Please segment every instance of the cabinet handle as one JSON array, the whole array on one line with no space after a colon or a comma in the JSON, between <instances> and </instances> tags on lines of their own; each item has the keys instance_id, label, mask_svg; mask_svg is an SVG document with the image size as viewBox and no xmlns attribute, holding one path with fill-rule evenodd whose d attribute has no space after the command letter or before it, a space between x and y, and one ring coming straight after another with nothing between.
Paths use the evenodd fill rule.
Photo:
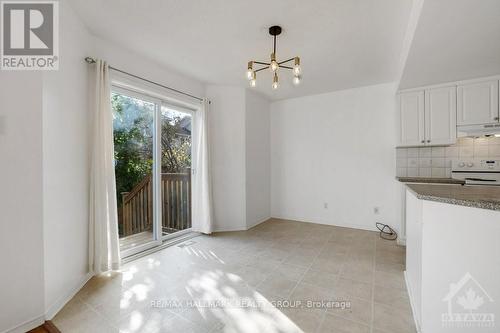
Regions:
<instances>
[{"instance_id":1,"label":"cabinet handle","mask_svg":"<svg viewBox=\"0 0 500 333\"><path fill-rule=\"evenodd\" d=\"M431 141L432 140L427 140L427 143L430 143Z\"/></svg>"},{"instance_id":2,"label":"cabinet handle","mask_svg":"<svg viewBox=\"0 0 500 333\"><path fill-rule=\"evenodd\" d=\"M421 143L425 143L425 140L422 140Z\"/></svg>"},{"instance_id":3,"label":"cabinet handle","mask_svg":"<svg viewBox=\"0 0 500 333\"><path fill-rule=\"evenodd\" d=\"M494 120L497 121L499 120L499 117L494 117Z\"/></svg>"}]
</instances>

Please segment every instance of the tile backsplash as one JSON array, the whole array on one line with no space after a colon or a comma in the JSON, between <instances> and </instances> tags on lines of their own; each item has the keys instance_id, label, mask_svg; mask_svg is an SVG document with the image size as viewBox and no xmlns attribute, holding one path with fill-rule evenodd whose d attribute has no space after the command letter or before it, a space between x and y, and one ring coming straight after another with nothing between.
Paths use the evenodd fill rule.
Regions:
<instances>
[{"instance_id":1,"label":"tile backsplash","mask_svg":"<svg viewBox=\"0 0 500 333\"><path fill-rule=\"evenodd\" d=\"M500 138L495 137L483 138L459 138L456 145L441 147L400 148L396 148L396 160L397 176L402 177L421 177L444 178L451 177L451 166L453 160L464 159L478 159L483 158L500 159Z\"/></svg>"}]
</instances>

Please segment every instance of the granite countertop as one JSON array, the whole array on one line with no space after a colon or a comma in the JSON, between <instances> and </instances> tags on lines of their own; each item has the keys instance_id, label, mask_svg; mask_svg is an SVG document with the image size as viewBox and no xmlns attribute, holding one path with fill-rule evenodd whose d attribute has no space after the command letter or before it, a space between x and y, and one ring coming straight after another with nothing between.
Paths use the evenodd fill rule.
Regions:
<instances>
[{"instance_id":1,"label":"granite countertop","mask_svg":"<svg viewBox=\"0 0 500 333\"><path fill-rule=\"evenodd\" d=\"M396 177L397 180L401 182L408 183L431 183L450 184L465 184L465 182L466 181L449 178L436 178L416 177Z\"/></svg>"},{"instance_id":2,"label":"granite countertop","mask_svg":"<svg viewBox=\"0 0 500 333\"><path fill-rule=\"evenodd\" d=\"M444 184L407 184L406 186L420 199L459 205L500 211L500 186L468 186Z\"/></svg>"}]
</instances>

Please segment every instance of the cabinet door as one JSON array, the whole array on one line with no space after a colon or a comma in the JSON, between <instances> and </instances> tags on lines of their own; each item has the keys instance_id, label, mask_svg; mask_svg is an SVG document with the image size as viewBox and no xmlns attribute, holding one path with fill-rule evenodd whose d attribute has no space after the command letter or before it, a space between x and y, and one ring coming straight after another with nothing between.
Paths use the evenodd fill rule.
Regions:
<instances>
[{"instance_id":1,"label":"cabinet door","mask_svg":"<svg viewBox=\"0 0 500 333\"><path fill-rule=\"evenodd\" d=\"M499 112L498 98L499 92L499 84L498 80L493 80L460 85L458 86L457 121L457 125L471 125L493 123L498 122Z\"/></svg>"},{"instance_id":2,"label":"cabinet door","mask_svg":"<svg viewBox=\"0 0 500 333\"><path fill-rule=\"evenodd\" d=\"M424 137L424 91L418 91L414 92L401 93L399 96L399 141L398 146L416 146L425 144Z\"/></svg>"},{"instance_id":3,"label":"cabinet door","mask_svg":"<svg viewBox=\"0 0 500 333\"><path fill-rule=\"evenodd\" d=\"M425 139L427 145L447 145L456 143L456 113L456 87L448 87L431 89L425 90Z\"/></svg>"}]
</instances>

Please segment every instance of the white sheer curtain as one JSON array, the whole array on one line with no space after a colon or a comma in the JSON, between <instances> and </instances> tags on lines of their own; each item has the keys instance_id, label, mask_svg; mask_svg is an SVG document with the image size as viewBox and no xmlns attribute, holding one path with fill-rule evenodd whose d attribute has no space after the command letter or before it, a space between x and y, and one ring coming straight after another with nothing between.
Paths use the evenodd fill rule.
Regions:
<instances>
[{"instance_id":1,"label":"white sheer curtain","mask_svg":"<svg viewBox=\"0 0 500 333\"><path fill-rule=\"evenodd\" d=\"M91 96L91 134L90 197L89 232L89 260L90 270L96 274L110 270L117 270L120 264L117 213L116 191L114 163L113 122L110 98L109 66L103 60L98 60L92 65L93 75L93 96Z\"/></svg>"},{"instance_id":2,"label":"white sheer curtain","mask_svg":"<svg viewBox=\"0 0 500 333\"><path fill-rule=\"evenodd\" d=\"M200 109L195 112L194 121L194 138L196 142L195 156L194 160L196 164L194 170L192 177L193 181L192 198L192 223L194 231L210 234L213 230L212 194L212 188L209 142L209 110L210 102L205 99Z\"/></svg>"}]
</instances>

